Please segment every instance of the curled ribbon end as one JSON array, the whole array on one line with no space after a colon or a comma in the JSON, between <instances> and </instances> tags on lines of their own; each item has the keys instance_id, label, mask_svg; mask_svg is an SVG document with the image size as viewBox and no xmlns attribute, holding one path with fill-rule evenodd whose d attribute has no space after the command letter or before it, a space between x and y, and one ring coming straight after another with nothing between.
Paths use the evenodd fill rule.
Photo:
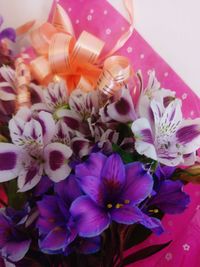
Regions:
<instances>
[{"instance_id":1,"label":"curled ribbon end","mask_svg":"<svg viewBox=\"0 0 200 267\"><path fill-rule=\"evenodd\" d=\"M68 15L62 7L61 5L57 4L56 3L56 8L53 17L52 24L58 31L65 32L73 36L74 36L74 30L70 19Z\"/></svg>"},{"instance_id":2,"label":"curled ribbon end","mask_svg":"<svg viewBox=\"0 0 200 267\"><path fill-rule=\"evenodd\" d=\"M22 58L18 58L15 62L15 66L16 72L15 70L16 78L17 95L16 102L16 110L17 110L21 107L30 107L31 105L30 95L29 86L31 79L31 77L29 69L27 65L25 64L23 59Z\"/></svg>"}]
</instances>

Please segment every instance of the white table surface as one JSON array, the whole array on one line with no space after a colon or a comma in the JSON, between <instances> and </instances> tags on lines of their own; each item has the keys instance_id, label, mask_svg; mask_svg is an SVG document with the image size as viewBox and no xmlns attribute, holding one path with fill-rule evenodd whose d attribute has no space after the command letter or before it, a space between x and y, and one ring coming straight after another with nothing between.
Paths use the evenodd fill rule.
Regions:
<instances>
[{"instance_id":1,"label":"white table surface","mask_svg":"<svg viewBox=\"0 0 200 267\"><path fill-rule=\"evenodd\" d=\"M135 16L135 24L137 29L142 35L152 46L171 66L192 89L194 91L200 96L200 17L199 13L200 9L200 0L134 0ZM0 0L0 13L5 17L5 26L17 26L31 19L37 19L41 21L46 20L48 12L49 11L53 0ZM122 0L107 0L124 15Z\"/></svg>"}]
</instances>

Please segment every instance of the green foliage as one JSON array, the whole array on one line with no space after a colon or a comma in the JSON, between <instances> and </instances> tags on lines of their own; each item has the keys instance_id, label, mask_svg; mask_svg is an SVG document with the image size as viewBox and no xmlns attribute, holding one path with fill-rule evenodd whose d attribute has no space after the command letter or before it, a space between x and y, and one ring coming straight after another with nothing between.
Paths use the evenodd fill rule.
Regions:
<instances>
[{"instance_id":1,"label":"green foliage","mask_svg":"<svg viewBox=\"0 0 200 267\"><path fill-rule=\"evenodd\" d=\"M146 157L142 155L139 155L136 151L133 153L126 152L125 150L124 150L119 146L115 144L112 144L113 152L114 152L118 153L121 157L124 163L127 164L133 162L139 161L144 164L148 164L149 166L149 171L153 173L154 173L158 165L158 162L149 158Z\"/></svg>"},{"instance_id":2,"label":"green foliage","mask_svg":"<svg viewBox=\"0 0 200 267\"><path fill-rule=\"evenodd\" d=\"M15 179L6 183L6 188L8 199L8 205L15 209L21 209L24 205L27 199L27 191L25 195L25 193L17 192L18 189L17 184L17 180Z\"/></svg>"}]
</instances>

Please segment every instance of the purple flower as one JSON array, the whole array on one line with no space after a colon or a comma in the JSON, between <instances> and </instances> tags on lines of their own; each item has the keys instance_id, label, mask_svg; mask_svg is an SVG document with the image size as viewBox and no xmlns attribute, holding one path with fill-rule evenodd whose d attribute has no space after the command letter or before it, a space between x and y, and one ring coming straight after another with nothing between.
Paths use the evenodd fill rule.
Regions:
<instances>
[{"instance_id":1,"label":"purple flower","mask_svg":"<svg viewBox=\"0 0 200 267\"><path fill-rule=\"evenodd\" d=\"M42 176L41 180L40 181L36 186L34 189L34 196L41 196L47 192L52 189L54 184L53 181L48 178L48 176Z\"/></svg>"},{"instance_id":2,"label":"purple flower","mask_svg":"<svg viewBox=\"0 0 200 267\"><path fill-rule=\"evenodd\" d=\"M162 211L166 213L173 214L182 213L187 207L190 202L190 197L184 192L183 191L183 183L180 181L174 181L170 180L175 170L175 168L174 167L170 167L164 166L163 167L159 166L156 171L155 174L155 179L156 181L154 185L155 195L151 198L149 204L148 202L148 206L153 206L160 209Z\"/></svg>"},{"instance_id":3,"label":"purple flower","mask_svg":"<svg viewBox=\"0 0 200 267\"><path fill-rule=\"evenodd\" d=\"M75 171L81 188L86 195L78 197L72 204L70 211L76 223L79 235L83 237L92 237L97 236L107 229L112 221L124 224L133 224L139 222L150 228L154 228L158 227L157 221L143 214L137 205L140 203L151 193L153 185L153 179L143 168L142 164L138 162L124 165L118 154L112 154L111 156L107 157L100 153L93 153L86 162L77 165Z\"/></svg>"},{"instance_id":4,"label":"purple flower","mask_svg":"<svg viewBox=\"0 0 200 267\"><path fill-rule=\"evenodd\" d=\"M42 200L38 202L39 218L37 224L39 231L39 246L42 251L50 254L59 253L63 254L67 248L68 245L76 238L77 234L69 209L72 201L81 195L80 189L73 175L69 177L69 178L55 185L55 189L56 195L53 196L45 195Z\"/></svg>"},{"instance_id":5,"label":"purple flower","mask_svg":"<svg viewBox=\"0 0 200 267\"><path fill-rule=\"evenodd\" d=\"M190 197L184 192L183 191L183 185L181 181L176 181L166 180L161 182L160 182L157 194L150 200L149 205L151 206L155 206L161 210L166 213L173 214L182 213L187 207L190 202Z\"/></svg>"},{"instance_id":6,"label":"purple flower","mask_svg":"<svg viewBox=\"0 0 200 267\"><path fill-rule=\"evenodd\" d=\"M158 181L169 179L171 178L176 169L176 167L165 166L161 166L159 164L155 172L155 176L160 180Z\"/></svg>"},{"instance_id":7,"label":"purple flower","mask_svg":"<svg viewBox=\"0 0 200 267\"><path fill-rule=\"evenodd\" d=\"M6 208L8 209L1 209L0 214L0 226L1 224L0 233L0 253L2 257L9 261L16 262L20 260L24 257L28 250L30 246L31 241L26 234L23 229L23 224L24 224L27 217L27 212L26 210L22 211L16 211L10 208Z\"/></svg>"},{"instance_id":8,"label":"purple flower","mask_svg":"<svg viewBox=\"0 0 200 267\"><path fill-rule=\"evenodd\" d=\"M4 39L8 39L14 42L16 38L16 34L14 29L12 28L6 28L0 32L0 41L2 41ZM0 17L0 27L1 27L3 23L3 19L1 15Z\"/></svg>"}]
</instances>

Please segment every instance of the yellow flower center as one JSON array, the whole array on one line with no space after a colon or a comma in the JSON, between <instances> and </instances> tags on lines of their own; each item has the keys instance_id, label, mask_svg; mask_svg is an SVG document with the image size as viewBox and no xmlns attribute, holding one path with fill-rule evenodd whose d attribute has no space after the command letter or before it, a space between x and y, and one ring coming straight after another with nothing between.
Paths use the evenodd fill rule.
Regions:
<instances>
[{"instance_id":1,"label":"yellow flower center","mask_svg":"<svg viewBox=\"0 0 200 267\"><path fill-rule=\"evenodd\" d=\"M159 210L157 209L152 209L154 210L149 210L149 212L155 213L159 213Z\"/></svg>"},{"instance_id":2,"label":"yellow flower center","mask_svg":"<svg viewBox=\"0 0 200 267\"><path fill-rule=\"evenodd\" d=\"M114 206L110 203L108 205L107 203L107 208L110 209Z\"/></svg>"},{"instance_id":3,"label":"yellow flower center","mask_svg":"<svg viewBox=\"0 0 200 267\"><path fill-rule=\"evenodd\" d=\"M115 206L116 209L118 209L124 206L122 205L124 204L117 203Z\"/></svg>"}]
</instances>

